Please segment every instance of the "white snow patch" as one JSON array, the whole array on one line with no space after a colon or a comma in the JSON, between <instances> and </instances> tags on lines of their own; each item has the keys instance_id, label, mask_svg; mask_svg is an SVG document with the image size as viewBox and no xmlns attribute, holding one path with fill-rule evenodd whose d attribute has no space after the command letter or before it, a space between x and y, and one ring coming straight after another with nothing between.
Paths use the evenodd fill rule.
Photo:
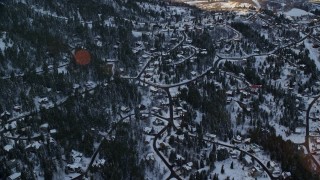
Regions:
<instances>
[{"instance_id":1,"label":"white snow patch","mask_svg":"<svg viewBox=\"0 0 320 180\"><path fill-rule=\"evenodd\" d=\"M142 36L142 32L134 31L132 31L132 35L137 38Z\"/></svg>"},{"instance_id":2,"label":"white snow patch","mask_svg":"<svg viewBox=\"0 0 320 180\"><path fill-rule=\"evenodd\" d=\"M12 47L13 44L10 39L9 42L7 42L5 41L6 37L6 32L4 32L4 34L3 32L1 36L0 34L0 49L3 53L4 51L7 47Z\"/></svg>"},{"instance_id":3,"label":"white snow patch","mask_svg":"<svg viewBox=\"0 0 320 180\"><path fill-rule=\"evenodd\" d=\"M13 149L13 146L11 145L6 145L6 147L5 145L3 149L8 152L12 149Z\"/></svg>"},{"instance_id":4,"label":"white snow patch","mask_svg":"<svg viewBox=\"0 0 320 180\"><path fill-rule=\"evenodd\" d=\"M301 9L295 8L291 9L290 11L283 13L287 16L298 17L300 16L309 15L315 15L313 14L308 12Z\"/></svg>"},{"instance_id":5,"label":"white snow patch","mask_svg":"<svg viewBox=\"0 0 320 180\"><path fill-rule=\"evenodd\" d=\"M261 6L259 2L257 1L259 0L252 0L253 3L255 3L257 8L261 8Z\"/></svg>"},{"instance_id":6,"label":"white snow patch","mask_svg":"<svg viewBox=\"0 0 320 180\"><path fill-rule=\"evenodd\" d=\"M281 136L283 140L290 140L294 143L301 144L299 143L304 143L305 141L305 129L302 129L301 127L301 132L300 134L296 134L292 133L288 135L287 136L286 132L291 130L288 130L288 128L283 126L276 123L274 124L273 125L276 130L276 134Z\"/></svg>"},{"instance_id":7,"label":"white snow patch","mask_svg":"<svg viewBox=\"0 0 320 180\"><path fill-rule=\"evenodd\" d=\"M311 39L305 39L304 42L305 46L309 51L309 57L315 62L315 66L316 65L318 70L320 70L319 54L318 48L314 48L312 47L313 45L310 40Z\"/></svg>"}]
</instances>

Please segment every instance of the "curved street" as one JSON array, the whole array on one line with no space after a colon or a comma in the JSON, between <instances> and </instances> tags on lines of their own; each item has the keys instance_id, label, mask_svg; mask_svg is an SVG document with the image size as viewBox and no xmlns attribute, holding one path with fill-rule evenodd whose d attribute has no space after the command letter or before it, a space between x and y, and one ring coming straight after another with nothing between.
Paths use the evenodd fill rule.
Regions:
<instances>
[{"instance_id":1,"label":"curved street","mask_svg":"<svg viewBox=\"0 0 320 180\"><path fill-rule=\"evenodd\" d=\"M254 159L255 159L255 161L259 163L259 164L264 170L268 175L270 179L279 179L276 177L274 177L267 167L254 155L248 152L233 145L219 142L206 139L197 137L198 136L193 135L189 135L191 134L188 135L199 139L203 141L212 143L218 145L225 147L231 148L235 150L239 150L237 151L243 152L243 153L248 155Z\"/></svg>"}]
</instances>

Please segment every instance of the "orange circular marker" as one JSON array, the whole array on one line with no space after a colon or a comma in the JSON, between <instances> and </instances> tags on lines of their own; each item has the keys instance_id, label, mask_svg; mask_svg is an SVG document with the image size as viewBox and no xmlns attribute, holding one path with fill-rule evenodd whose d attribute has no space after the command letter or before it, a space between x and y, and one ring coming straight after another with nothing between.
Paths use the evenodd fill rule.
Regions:
<instances>
[{"instance_id":1,"label":"orange circular marker","mask_svg":"<svg viewBox=\"0 0 320 180\"><path fill-rule=\"evenodd\" d=\"M89 52L86 50L82 49L77 51L76 52L74 56L77 64L81 65L85 65L89 64L91 60L91 56Z\"/></svg>"}]
</instances>

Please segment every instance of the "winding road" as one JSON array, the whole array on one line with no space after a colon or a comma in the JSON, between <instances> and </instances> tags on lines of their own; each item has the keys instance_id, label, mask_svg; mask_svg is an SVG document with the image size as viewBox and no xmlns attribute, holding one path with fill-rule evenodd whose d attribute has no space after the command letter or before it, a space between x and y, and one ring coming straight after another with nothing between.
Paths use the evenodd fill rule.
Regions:
<instances>
[{"instance_id":1,"label":"winding road","mask_svg":"<svg viewBox=\"0 0 320 180\"><path fill-rule=\"evenodd\" d=\"M156 134L153 136L155 137L152 144L153 149L163 162L170 171L170 176L166 179L174 178L181 179L174 170L172 165L169 163L156 146L158 141L161 136L167 129L172 127L177 130L173 122L173 101L169 89L180 86L189 84L198 80L204 77L209 73L213 71L217 70L219 63L223 61L227 61L231 60L237 61L246 59L251 57L269 55L274 54L279 51L294 45L303 41L307 38L311 37L312 29L308 34L297 41L288 44L284 46L281 46L267 53L259 54L252 54L247 56L239 57L224 57L218 54L216 55L217 59L213 62L213 66L207 69L201 74L189 80L188 80L174 84L158 84L141 79L142 75L146 69L154 59L153 58L149 59L138 74L137 76L133 77L120 77L126 79L133 79L157 88L163 89L167 93L169 102L169 118L162 117L156 114L151 114L151 115L168 120L168 124ZM233 145L209 140L202 138L200 140L226 147L234 149L244 153L253 158L261 166L271 179L276 179L265 165L254 155ZM99 145L93 154L89 163L86 170L82 174L72 179L79 179L85 176L90 170L100 150L103 143L108 140L106 137L103 137ZM309 114L313 104L320 98L320 94L311 102L307 110L306 121L307 127L306 135L307 149L310 154L309 143ZM182 40L177 44L172 47L167 53L171 53L185 42L187 38L186 32L184 30L182 33ZM176 65L181 64L195 56L196 52L196 48L192 46L188 46L192 49L192 54L180 61L172 63L172 65ZM116 128L119 123L128 118L136 114L130 114L123 117L114 124L107 134L111 134ZM10 119L8 122L11 122L22 118L27 116L32 113L37 112L36 110L22 116ZM230 27L236 34L235 39L242 38L242 34ZM155 58L160 61L162 59L162 55ZM68 65L68 63L59 67L58 68ZM57 105L58 106L62 105L65 101ZM314 160L320 168L320 166L314 158ZM93 88L86 91L94 90L96 88ZM198 138L197 136L193 135L191 136ZM43 72L36 72L41 74ZM6 137L9 139L11 137Z\"/></svg>"},{"instance_id":2,"label":"winding road","mask_svg":"<svg viewBox=\"0 0 320 180\"><path fill-rule=\"evenodd\" d=\"M218 145L225 147L231 148L235 150L237 150L244 153L245 154L246 154L254 159L255 159L255 161L259 163L259 164L264 170L268 175L270 178L271 179L279 179L276 177L274 177L267 167L253 154L250 153L242 149L240 149L240 148L230 144L227 144L219 142L206 139L197 137L197 136L189 134L189 136L196 138L197 138L203 141L212 143Z\"/></svg>"},{"instance_id":3,"label":"winding road","mask_svg":"<svg viewBox=\"0 0 320 180\"><path fill-rule=\"evenodd\" d=\"M169 98L170 94L169 89L171 88L180 86L188 84L197 80L203 77L210 72L216 70L220 62L224 60L226 61L231 60L243 60L251 57L267 55L275 54L276 52L286 48L294 45L303 41L307 38L312 34L312 29L308 34L297 41L288 44L284 46L279 47L267 53L261 54L254 54L243 57L222 57L218 55L215 55L219 58L217 60L213 62L213 66L198 76L190 80L174 84L158 84L137 78L137 80L154 87L159 88L160 88L166 91L168 95ZM172 167L166 160L158 150L156 147L156 142L157 140L164 131L172 125L174 125L173 120L173 110L172 99L170 98L169 99L170 115L170 119L168 125L164 128L156 135L154 140L153 143L153 147L158 156L159 156L170 171L171 173L168 179L171 177L174 177L178 179L181 179L175 172ZM234 146L233 145L225 144L218 142L212 141L205 139L200 139L204 141L205 141L219 145L235 149L240 151L246 154L256 160L257 163L261 166L271 179L279 179L276 177L274 177L267 167L255 156L252 154L244 150ZM189 57L184 59L184 60L188 60L189 58L193 57L193 55ZM185 61L179 61L179 63L183 63ZM315 99L314 102L316 101ZM311 107L309 110L310 111Z\"/></svg>"},{"instance_id":4,"label":"winding road","mask_svg":"<svg viewBox=\"0 0 320 180\"><path fill-rule=\"evenodd\" d=\"M314 163L316 164L318 169L320 169L320 163L314 158L316 158L312 153L310 149L310 113L311 109L315 103L316 103L318 99L319 101L320 95L319 95L315 97L314 98L310 104L309 105L306 112L306 129L305 144L307 151Z\"/></svg>"}]
</instances>

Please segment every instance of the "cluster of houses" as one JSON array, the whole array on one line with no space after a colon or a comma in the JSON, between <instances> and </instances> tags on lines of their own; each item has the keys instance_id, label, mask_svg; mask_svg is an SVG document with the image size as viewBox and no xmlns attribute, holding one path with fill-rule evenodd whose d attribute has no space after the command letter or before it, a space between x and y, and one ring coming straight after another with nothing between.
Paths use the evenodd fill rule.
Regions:
<instances>
[{"instance_id":1,"label":"cluster of houses","mask_svg":"<svg viewBox=\"0 0 320 180\"><path fill-rule=\"evenodd\" d=\"M40 148L42 148L45 143L51 146L56 146L56 141L50 136L57 133L57 129L49 129L49 124L45 123L39 126L39 132L34 134L30 137L31 130L30 126L19 128L21 129L16 129L17 125L17 121L22 121L26 118L21 118L16 121L12 121L9 125L7 124L3 127L7 127L5 131L11 128L14 131L3 132L4 138L7 138L9 143L2 147L2 148L7 155L13 152L14 148L16 148L16 144L21 144L23 141L25 151L29 154L38 152ZM17 180L21 178L22 162L18 159L13 158L13 159L6 160L6 165L9 169L12 174L7 179L13 180ZM40 171L39 174L34 172L35 177L39 176L43 176L43 172ZM45 135L43 140L40 133ZM29 134L29 136L26 135Z\"/></svg>"},{"instance_id":2,"label":"cluster of houses","mask_svg":"<svg viewBox=\"0 0 320 180\"><path fill-rule=\"evenodd\" d=\"M313 137L314 139L314 141L310 141L315 143L312 143L311 148L312 146L312 152L315 154L320 155L320 137Z\"/></svg>"},{"instance_id":3,"label":"cluster of houses","mask_svg":"<svg viewBox=\"0 0 320 180\"><path fill-rule=\"evenodd\" d=\"M93 93L95 88L97 87L97 83L96 83L92 81L87 81L86 83L82 85L75 83L73 85L72 90L73 96L75 92L82 93L86 92L87 91L92 94ZM101 84L104 86L107 86L107 83L105 82Z\"/></svg>"},{"instance_id":4,"label":"cluster of houses","mask_svg":"<svg viewBox=\"0 0 320 180\"><path fill-rule=\"evenodd\" d=\"M251 138L242 138L239 134L232 139L232 141L237 147L241 147L247 152L255 155L262 151L261 147L257 144L251 143ZM252 157L248 155L244 155L242 159L242 163L250 169L249 173L253 178L261 177L264 171L262 167L259 165L255 165L255 164ZM280 177L287 178L291 176L291 172L282 172L279 164L273 161L268 161L266 165L269 171L272 172L273 177ZM230 157L236 160L239 156L240 152L236 150L231 150L230 153ZM319 142L320 144L320 139Z\"/></svg>"},{"instance_id":5,"label":"cluster of houses","mask_svg":"<svg viewBox=\"0 0 320 180\"><path fill-rule=\"evenodd\" d=\"M42 108L49 109L53 107L54 107L54 105L52 101L50 101L48 97L41 97L39 98L37 103L39 104L39 108L41 109Z\"/></svg>"},{"instance_id":6,"label":"cluster of houses","mask_svg":"<svg viewBox=\"0 0 320 180\"><path fill-rule=\"evenodd\" d=\"M74 150L72 150L71 153L72 158L72 162L66 165L65 169L65 173L67 174L72 173L82 173L82 168L81 161L82 163L83 154Z\"/></svg>"}]
</instances>

